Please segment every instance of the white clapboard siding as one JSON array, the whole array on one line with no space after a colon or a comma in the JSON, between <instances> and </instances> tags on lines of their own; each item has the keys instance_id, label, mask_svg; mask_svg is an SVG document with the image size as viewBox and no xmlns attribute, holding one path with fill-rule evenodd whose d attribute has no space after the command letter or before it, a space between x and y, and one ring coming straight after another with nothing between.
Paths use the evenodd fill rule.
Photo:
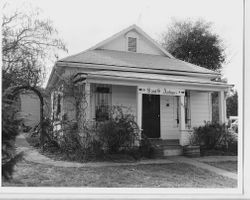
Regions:
<instances>
[{"instance_id":1,"label":"white clapboard siding","mask_svg":"<svg viewBox=\"0 0 250 200\"><path fill-rule=\"evenodd\" d=\"M62 112L67 114L68 120L76 120L76 102L75 98L70 96L66 96L66 98L64 95L63 100L63 108Z\"/></svg>"},{"instance_id":2,"label":"white clapboard siding","mask_svg":"<svg viewBox=\"0 0 250 200\"><path fill-rule=\"evenodd\" d=\"M134 37L136 38L137 46L136 44L137 53L142 53L156 55L163 55L163 54L159 49L152 45L152 43L150 42L145 38L141 35L134 31L130 31L124 35L117 38L99 48L102 49L112 50L119 51L128 51L128 37Z\"/></svg>"},{"instance_id":3,"label":"white clapboard siding","mask_svg":"<svg viewBox=\"0 0 250 200\"><path fill-rule=\"evenodd\" d=\"M40 101L37 95L32 93L25 93L27 94L22 94L20 95L21 103L21 110L20 114L21 119L24 119L23 123L27 126L33 127L39 123L40 119Z\"/></svg>"},{"instance_id":4,"label":"white clapboard siding","mask_svg":"<svg viewBox=\"0 0 250 200\"><path fill-rule=\"evenodd\" d=\"M132 113L135 117L136 115L136 87L130 86L124 86L112 85L112 105L119 105L124 106L127 108L132 109L127 111L132 111ZM125 110L126 112L126 109Z\"/></svg>"},{"instance_id":5,"label":"white clapboard siding","mask_svg":"<svg viewBox=\"0 0 250 200\"><path fill-rule=\"evenodd\" d=\"M177 127L176 116L177 109L176 106L177 102L177 98L172 96L161 96L160 99L160 114L161 120L160 118L161 130L161 138L164 139L179 139L179 128ZM169 104L168 108L167 105L167 104Z\"/></svg>"},{"instance_id":6,"label":"white clapboard siding","mask_svg":"<svg viewBox=\"0 0 250 200\"><path fill-rule=\"evenodd\" d=\"M190 96L191 117L191 125L192 127L196 127L202 125L204 125L204 121L210 121L211 119L211 108L210 103L211 105L210 98L210 94L207 92L205 92L191 91Z\"/></svg>"}]
</instances>

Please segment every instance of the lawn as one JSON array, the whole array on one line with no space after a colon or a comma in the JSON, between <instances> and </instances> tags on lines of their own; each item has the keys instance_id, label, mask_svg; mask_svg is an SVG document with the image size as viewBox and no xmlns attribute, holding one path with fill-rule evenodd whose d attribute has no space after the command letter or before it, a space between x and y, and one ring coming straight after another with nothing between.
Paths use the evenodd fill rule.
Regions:
<instances>
[{"instance_id":1,"label":"lawn","mask_svg":"<svg viewBox=\"0 0 250 200\"><path fill-rule=\"evenodd\" d=\"M177 187L193 187L206 188L237 187L237 181L213 173L187 164L180 163L160 164L156 164L132 166L101 167L93 168L75 168L57 167L23 161L17 165L13 181L10 183L3 183L3 186L56 186L60 187L64 186L77 187Z\"/></svg>"},{"instance_id":2,"label":"lawn","mask_svg":"<svg viewBox=\"0 0 250 200\"><path fill-rule=\"evenodd\" d=\"M237 161L223 161L219 162L205 162L205 163L213 166L219 168L232 172L237 173Z\"/></svg>"}]
</instances>

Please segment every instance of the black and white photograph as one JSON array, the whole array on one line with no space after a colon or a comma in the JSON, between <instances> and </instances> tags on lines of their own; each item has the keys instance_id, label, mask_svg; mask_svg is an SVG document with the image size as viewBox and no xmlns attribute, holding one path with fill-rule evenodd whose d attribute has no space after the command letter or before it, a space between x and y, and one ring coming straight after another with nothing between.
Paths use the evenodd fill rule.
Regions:
<instances>
[{"instance_id":1,"label":"black and white photograph","mask_svg":"<svg viewBox=\"0 0 250 200\"><path fill-rule=\"evenodd\" d=\"M239 199L250 195L246 187L250 180L247 170L247 132L244 127L245 117L246 65L246 0L60 0L3 0L2 5L2 61L1 80L2 116L1 191L0 198L26 199L133 198L173 198L177 199L194 198L214 198Z\"/></svg>"}]
</instances>

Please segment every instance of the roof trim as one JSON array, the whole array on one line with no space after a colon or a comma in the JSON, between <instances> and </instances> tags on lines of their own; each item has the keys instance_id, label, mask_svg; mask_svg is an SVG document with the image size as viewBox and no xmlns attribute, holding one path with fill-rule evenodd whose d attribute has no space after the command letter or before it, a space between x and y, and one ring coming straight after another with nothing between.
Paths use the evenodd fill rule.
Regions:
<instances>
[{"instance_id":1,"label":"roof trim","mask_svg":"<svg viewBox=\"0 0 250 200\"><path fill-rule=\"evenodd\" d=\"M215 78L221 75L220 74L214 73L196 72L187 71L175 70L169 70L165 71L161 69L152 69L135 67L131 67L119 65L109 65L105 64L87 63L75 62L59 61L61 62L57 62L57 66L62 67L79 67L84 66L85 68L89 66L92 69L106 70L121 71L127 71L132 73L135 72L142 71L140 72L156 73L167 74L171 73L185 75L204 76L214 78ZM119 69L109 69L112 67L119 67ZM102 68L102 69L100 68L101 66Z\"/></svg>"},{"instance_id":2,"label":"roof trim","mask_svg":"<svg viewBox=\"0 0 250 200\"><path fill-rule=\"evenodd\" d=\"M218 88L222 88L227 89L232 87L235 85L218 82L199 82L199 80L195 81L191 81L185 80L182 81L178 80L170 80L172 79L166 80L153 79L139 78L135 78L119 76L107 75L101 75L97 73L88 73L86 74L82 74L84 76L85 80L89 78L98 78L111 80L110 79L121 81L121 80L130 81L135 81L139 82L144 81L150 82L165 83L183 84L193 85L204 86L208 86ZM78 75L78 79L81 78L81 74L79 74ZM77 78L76 79L77 81Z\"/></svg>"},{"instance_id":3,"label":"roof trim","mask_svg":"<svg viewBox=\"0 0 250 200\"><path fill-rule=\"evenodd\" d=\"M140 34L146 38L148 40L157 48L167 56L170 58L174 58L173 56L162 47L147 34L139 27L137 25L133 24L127 28L115 34L103 41L88 49L89 50L93 50L97 49L106 44L117 38L122 35L134 29Z\"/></svg>"}]
</instances>

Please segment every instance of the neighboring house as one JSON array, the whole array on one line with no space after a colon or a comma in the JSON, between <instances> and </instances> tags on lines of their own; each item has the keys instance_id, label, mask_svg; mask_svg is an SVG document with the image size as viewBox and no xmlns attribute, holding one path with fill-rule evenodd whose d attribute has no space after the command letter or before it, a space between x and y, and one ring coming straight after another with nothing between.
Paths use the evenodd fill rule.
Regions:
<instances>
[{"instance_id":1,"label":"neighboring house","mask_svg":"<svg viewBox=\"0 0 250 200\"><path fill-rule=\"evenodd\" d=\"M40 101L38 96L34 93L30 91L27 91L20 93L19 98L20 104L19 102L20 109L18 118L23 119L23 124L26 126L33 127L35 126L39 123L40 119Z\"/></svg>"},{"instance_id":2,"label":"neighboring house","mask_svg":"<svg viewBox=\"0 0 250 200\"><path fill-rule=\"evenodd\" d=\"M190 133L193 127L203 125L205 121L211 121L212 117L212 111L211 92L217 91L219 94L219 119L222 124L226 119L226 108L225 93L232 86L225 83L213 81L212 80L221 76L218 72L213 71L179 60L175 58L152 39L136 25L133 25L89 49L83 52L65 58L57 61L52 71L47 85L47 89L51 95L53 112L60 120L66 112L70 119L75 119L76 111L76 107L71 103L72 97L64 92L62 78L69 74L73 74L75 84L80 85L83 91L87 94L86 99L88 107L86 109L86 118L90 121L103 120L108 107L112 105L123 105L131 108L131 112L136 116L137 123L147 137L169 141L182 146L188 144ZM176 154L180 154L179 150Z\"/></svg>"},{"instance_id":3,"label":"neighboring house","mask_svg":"<svg viewBox=\"0 0 250 200\"><path fill-rule=\"evenodd\" d=\"M34 127L40 123L40 100L37 94L30 90L22 90L19 94L17 98L17 107L18 111L17 116L18 118L23 120L22 123L26 126L34 128ZM49 101L44 91L45 90L41 88L37 89L42 93L44 105L43 110L43 115L45 118L49 116L50 110L50 98Z\"/></svg>"}]
</instances>

